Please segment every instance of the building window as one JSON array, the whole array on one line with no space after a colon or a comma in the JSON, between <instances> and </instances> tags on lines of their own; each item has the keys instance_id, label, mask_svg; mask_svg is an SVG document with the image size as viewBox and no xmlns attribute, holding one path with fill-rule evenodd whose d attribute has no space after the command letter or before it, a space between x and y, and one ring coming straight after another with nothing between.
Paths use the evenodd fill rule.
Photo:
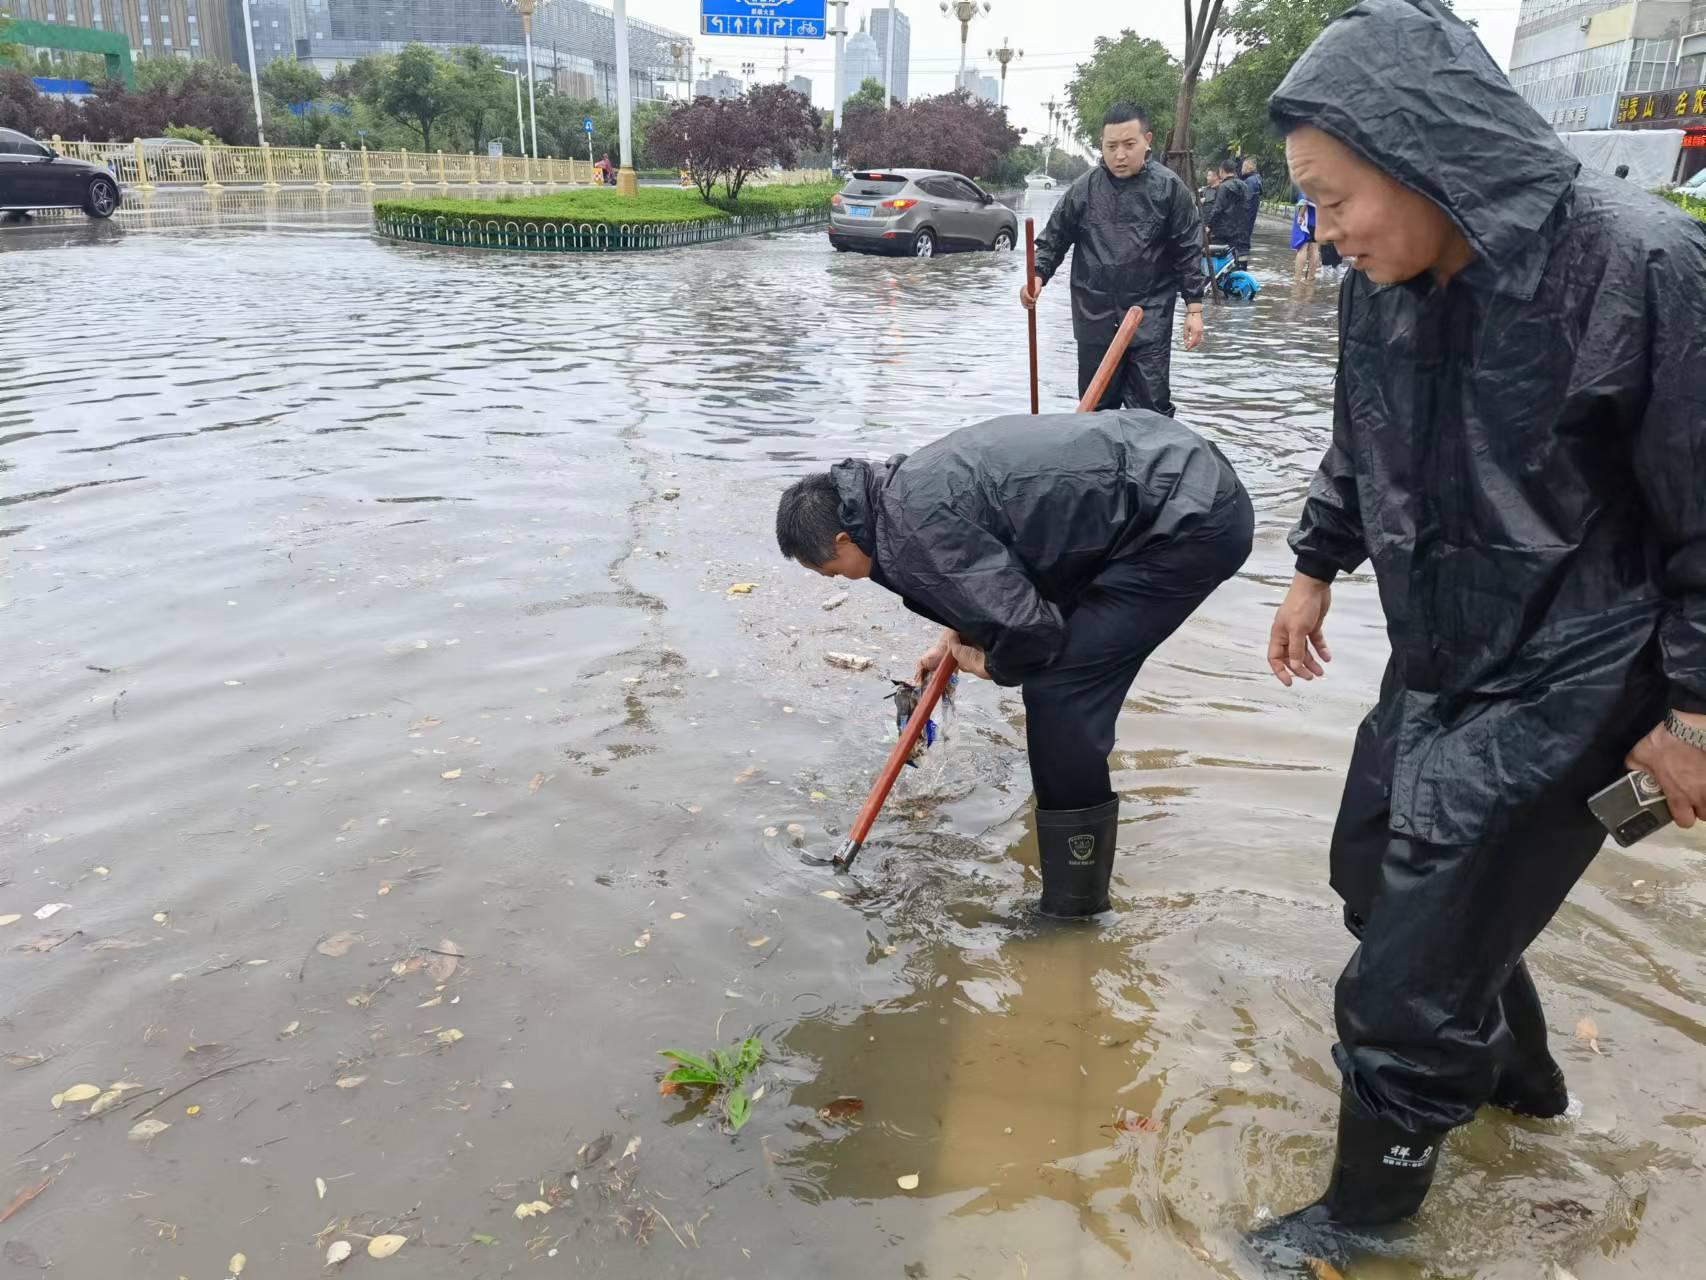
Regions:
<instances>
[{"instance_id":1,"label":"building window","mask_svg":"<svg viewBox=\"0 0 1706 1280\"><path fill-rule=\"evenodd\" d=\"M148 36L144 36L143 41L144 48L152 48L152 38Z\"/></svg>"}]
</instances>

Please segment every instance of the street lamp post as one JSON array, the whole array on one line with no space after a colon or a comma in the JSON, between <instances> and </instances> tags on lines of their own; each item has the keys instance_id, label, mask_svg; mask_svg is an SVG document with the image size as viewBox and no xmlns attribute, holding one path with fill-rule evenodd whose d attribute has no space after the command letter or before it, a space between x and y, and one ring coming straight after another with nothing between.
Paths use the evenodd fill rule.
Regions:
<instances>
[{"instance_id":1,"label":"street lamp post","mask_svg":"<svg viewBox=\"0 0 1706 1280\"><path fill-rule=\"evenodd\" d=\"M1055 137L1055 124L1058 103L1052 96L1046 105L1049 121L1049 134L1045 141L1045 156L1044 173L1051 176L1052 148Z\"/></svg>"},{"instance_id":2,"label":"street lamp post","mask_svg":"<svg viewBox=\"0 0 1706 1280\"><path fill-rule=\"evenodd\" d=\"M521 71L502 68L503 72L513 78L515 86L517 121L518 134L517 143L520 153L525 157L527 153L526 131L522 111L521 88Z\"/></svg>"},{"instance_id":3,"label":"street lamp post","mask_svg":"<svg viewBox=\"0 0 1706 1280\"><path fill-rule=\"evenodd\" d=\"M248 60L259 144L262 148L268 145L265 136L253 38L253 25L251 17L249 0L242 0L242 13Z\"/></svg>"},{"instance_id":4,"label":"street lamp post","mask_svg":"<svg viewBox=\"0 0 1706 1280\"><path fill-rule=\"evenodd\" d=\"M679 84L682 80L684 64L690 76L692 61L692 47L690 43L682 42L671 42L670 46L676 79ZM684 92L683 101L687 96Z\"/></svg>"},{"instance_id":5,"label":"street lamp post","mask_svg":"<svg viewBox=\"0 0 1706 1280\"><path fill-rule=\"evenodd\" d=\"M1009 39L1005 36L1002 45L999 49L990 49L987 54L998 61L1000 65L1000 85L998 105L1004 107L1005 97L1005 84L1009 63L1015 59L1024 57L1022 49L1015 49L1011 47Z\"/></svg>"},{"instance_id":6,"label":"street lamp post","mask_svg":"<svg viewBox=\"0 0 1706 1280\"><path fill-rule=\"evenodd\" d=\"M986 1L980 5L973 0L941 0L940 7L941 11L957 19L961 27L961 48L958 87L962 88L966 69L967 47L970 23L980 10L987 15L991 9L991 4Z\"/></svg>"},{"instance_id":7,"label":"street lamp post","mask_svg":"<svg viewBox=\"0 0 1706 1280\"><path fill-rule=\"evenodd\" d=\"M535 99L535 78L531 34L534 14L537 8L549 2L549 0L507 0L521 15L524 33L529 118L532 125L532 158L539 159ZM522 141L526 150L525 136Z\"/></svg>"},{"instance_id":8,"label":"street lamp post","mask_svg":"<svg viewBox=\"0 0 1706 1280\"><path fill-rule=\"evenodd\" d=\"M625 197L637 197L637 177L633 168L632 123L632 93L626 0L613 0L613 8L619 125L620 165L618 176L618 194Z\"/></svg>"},{"instance_id":9,"label":"street lamp post","mask_svg":"<svg viewBox=\"0 0 1706 1280\"><path fill-rule=\"evenodd\" d=\"M846 13L847 0L828 0L834 11L832 25L828 32L834 39L833 103L832 124L832 156L840 141L843 121L843 105L845 97L844 74L845 41L847 36Z\"/></svg>"}]
</instances>

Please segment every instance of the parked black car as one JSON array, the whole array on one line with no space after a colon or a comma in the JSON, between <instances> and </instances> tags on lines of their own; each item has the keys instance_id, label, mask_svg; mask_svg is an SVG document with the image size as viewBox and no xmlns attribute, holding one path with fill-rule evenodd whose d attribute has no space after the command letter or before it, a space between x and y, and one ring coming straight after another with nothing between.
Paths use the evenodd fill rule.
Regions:
<instances>
[{"instance_id":1,"label":"parked black car","mask_svg":"<svg viewBox=\"0 0 1706 1280\"><path fill-rule=\"evenodd\" d=\"M0 128L0 213L60 208L79 209L94 219L107 219L118 209L122 198L119 183L110 168L59 155L50 147L14 130Z\"/></svg>"}]
</instances>

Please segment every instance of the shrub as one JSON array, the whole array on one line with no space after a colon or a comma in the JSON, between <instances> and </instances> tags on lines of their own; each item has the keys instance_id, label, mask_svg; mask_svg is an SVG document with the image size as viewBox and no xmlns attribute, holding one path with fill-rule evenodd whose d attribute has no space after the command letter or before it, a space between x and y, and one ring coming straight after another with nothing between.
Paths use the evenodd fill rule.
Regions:
<instances>
[{"instance_id":1,"label":"shrub","mask_svg":"<svg viewBox=\"0 0 1706 1280\"><path fill-rule=\"evenodd\" d=\"M796 186L748 187L740 200L706 204L694 190L674 188L642 188L632 200L605 188L581 189L549 195L506 197L490 200L445 197L390 199L374 202L375 216L525 219L595 225L682 224L723 221L731 216L777 215L826 207L839 184L826 183Z\"/></svg>"}]
</instances>

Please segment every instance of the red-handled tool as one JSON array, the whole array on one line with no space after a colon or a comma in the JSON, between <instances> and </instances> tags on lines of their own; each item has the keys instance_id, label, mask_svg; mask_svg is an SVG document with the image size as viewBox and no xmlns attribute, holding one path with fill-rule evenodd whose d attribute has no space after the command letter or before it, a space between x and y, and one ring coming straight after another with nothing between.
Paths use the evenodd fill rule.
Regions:
<instances>
[{"instance_id":1,"label":"red-handled tool","mask_svg":"<svg viewBox=\"0 0 1706 1280\"><path fill-rule=\"evenodd\" d=\"M1129 309L1099 366L1096 375L1077 408L1078 413L1095 412L1117 372L1126 352L1140 325L1144 314L1142 307L1135 306Z\"/></svg>"},{"instance_id":2,"label":"red-handled tool","mask_svg":"<svg viewBox=\"0 0 1706 1280\"><path fill-rule=\"evenodd\" d=\"M1029 368L1031 415L1038 415L1040 411L1037 321L1035 306L1037 290L1035 232L1034 219L1028 217L1025 224L1027 285L1032 290L1033 306L1027 309L1029 350Z\"/></svg>"}]
</instances>

